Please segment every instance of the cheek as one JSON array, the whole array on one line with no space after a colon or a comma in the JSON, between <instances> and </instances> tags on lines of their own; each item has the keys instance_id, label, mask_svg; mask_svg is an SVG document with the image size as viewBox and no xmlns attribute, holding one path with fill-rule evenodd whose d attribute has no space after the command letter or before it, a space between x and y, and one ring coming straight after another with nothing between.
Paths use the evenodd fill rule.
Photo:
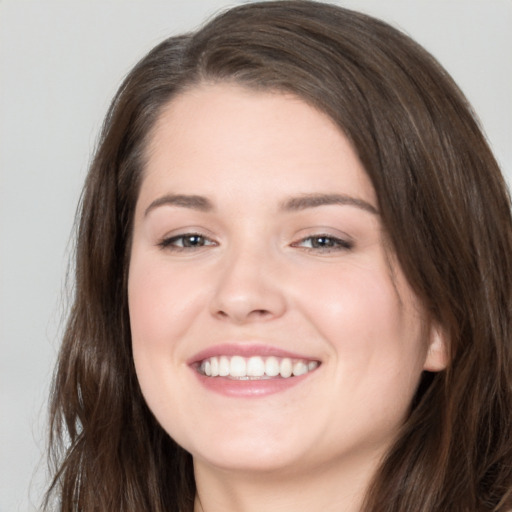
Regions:
<instances>
[{"instance_id":1,"label":"cheek","mask_svg":"<svg viewBox=\"0 0 512 512\"><path fill-rule=\"evenodd\" d=\"M379 271L347 265L337 268L328 268L323 279L319 274L302 280L305 290L299 294L307 300L307 307L315 318L319 319L318 323L330 332L357 333L359 342L361 334L366 333L369 341L379 339L378 333L394 329L400 321L401 314L399 304L399 300L389 280ZM338 337L332 336L333 341Z\"/></svg>"},{"instance_id":2,"label":"cheek","mask_svg":"<svg viewBox=\"0 0 512 512\"><path fill-rule=\"evenodd\" d=\"M317 320L316 324L332 350L334 364L329 369L332 375L330 394L333 403L350 403L351 415L360 419L357 429L368 430L368 437L373 438L372 425L381 425L379 432L392 433L405 418L420 378L426 353L425 331L416 299L405 283L393 282L387 271L363 271L357 272L353 270L324 282L323 291L322 305L311 301ZM346 422L346 411L340 408L333 423Z\"/></svg>"},{"instance_id":3,"label":"cheek","mask_svg":"<svg viewBox=\"0 0 512 512\"><path fill-rule=\"evenodd\" d=\"M188 324L192 321L195 311L191 306L194 302L190 292L198 288L193 283L182 278L175 272L171 273L165 262L141 249L133 248L128 281L128 301L134 363L140 385L150 408L159 411L163 404L159 403L163 400L162 386L170 385L173 390L181 384L175 379L183 359L183 348L179 341ZM172 407L170 402L165 408Z\"/></svg>"},{"instance_id":4,"label":"cheek","mask_svg":"<svg viewBox=\"0 0 512 512\"><path fill-rule=\"evenodd\" d=\"M141 344L145 349L160 346L168 351L174 340L179 339L188 324L198 313L198 305L202 300L203 287L199 276L189 273L185 276L175 269L170 269L168 264L154 257L150 258L135 253L132 257L128 282L128 296L132 336L134 347Z\"/></svg>"},{"instance_id":5,"label":"cheek","mask_svg":"<svg viewBox=\"0 0 512 512\"><path fill-rule=\"evenodd\" d=\"M420 374L426 351L426 340L418 302L401 276L393 281L387 268L363 267L352 265L340 266L334 270L330 269L327 277L311 276L303 281L304 289L299 295L303 297L302 306L324 339L328 341L339 366L343 369L343 378L350 376L349 382L366 382L366 378L377 383L379 378L384 382L402 378L414 383Z\"/></svg>"},{"instance_id":6,"label":"cheek","mask_svg":"<svg viewBox=\"0 0 512 512\"><path fill-rule=\"evenodd\" d=\"M128 299L134 363L138 380L143 394L148 405L164 428L175 425L176 411L181 410L183 406L180 397L188 396L186 385L185 344L180 341L198 313L196 292L202 290L190 275L186 280L183 274L175 271L170 272L168 265L143 251L137 253L135 249L132 253L128 282Z\"/></svg>"}]
</instances>

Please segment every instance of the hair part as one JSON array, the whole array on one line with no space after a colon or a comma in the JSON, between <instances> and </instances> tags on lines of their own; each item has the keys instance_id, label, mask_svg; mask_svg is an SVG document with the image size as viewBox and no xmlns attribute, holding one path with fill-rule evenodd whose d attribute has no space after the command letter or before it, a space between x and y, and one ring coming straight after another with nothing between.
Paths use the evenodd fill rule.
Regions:
<instances>
[{"instance_id":1,"label":"hair part","mask_svg":"<svg viewBox=\"0 0 512 512\"><path fill-rule=\"evenodd\" d=\"M127 278L133 217L153 127L165 107L181 91L207 82L234 82L253 89L293 93L331 117L350 140L374 186L387 236L407 279L434 321L445 331L450 347L450 363L446 372L425 373L408 417L396 442L378 470L366 498L364 511L504 511L512 507L512 447L509 439L512 425L512 368L511 333L512 247L510 201L501 173L465 97L437 61L407 36L377 19L324 3L299 1L249 3L219 15L195 33L165 40L140 61L124 80L108 112L81 199L76 251L76 290L55 377L51 410L51 444L56 451L56 471L46 505L55 493L61 511L192 511L195 489L191 457L164 432L146 406L137 382L132 356L127 299Z\"/></svg>"}]
</instances>

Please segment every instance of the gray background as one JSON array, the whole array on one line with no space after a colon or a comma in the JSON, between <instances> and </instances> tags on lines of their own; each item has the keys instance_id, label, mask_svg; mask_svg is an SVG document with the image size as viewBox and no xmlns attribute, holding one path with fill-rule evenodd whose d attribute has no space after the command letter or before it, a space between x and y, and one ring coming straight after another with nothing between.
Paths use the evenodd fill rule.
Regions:
<instances>
[{"instance_id":1,"label":"gray background","mask_svg":"<svg viewBox=\"0 0 512 512\"><path fill-rule=\"evenodd\" d=\"M0 399L0 512L37 510L45 480L45 434L46 398L66 308L65 280L73 218L82 183L103 115L121 79L138 59L164 37L196 27L202 20L226 6L239 3L220 0L169 1L48 1L0 0ZM512 0L348 0L336 2L378 16L405 30L434 54L455 78L473 104L505 173L512 177Z\"/></svg>"}]
</instances>

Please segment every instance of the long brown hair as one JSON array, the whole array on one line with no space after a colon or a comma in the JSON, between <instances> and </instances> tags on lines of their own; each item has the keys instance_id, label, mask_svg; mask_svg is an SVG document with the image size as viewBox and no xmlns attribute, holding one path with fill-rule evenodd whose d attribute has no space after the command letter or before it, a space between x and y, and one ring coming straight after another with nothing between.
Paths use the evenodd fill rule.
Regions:
<instances>
[{"instance_id":1,"label":"long brown hair","mask_svg":"<svg viewBox=\"0 0 512 512\"><path fill-rule=\"evenodd\" d=\"M512 299L512 229L509 198L504 180L463 94L433 57L401 32L373 18L331 5L303 0L246 4L221 14L195 33L165 40L136 65L121 86L109 110L81 200L76 249L76 277L75 296L56 371L51 406L51 453L56 467L45 508L55 502L58 510L86 512L191 512L195 491L191 457L161 429L142 399L132 360L126 285L134 207L145 162L145 150L151 131L164 105L181 90L202 82L233 81L251 88L292 92L330 116L350 139L375 188L384 227L409 282L450 342L450 362L447 370L436 374L425 373L398 439L379 468L367 494L364 510L371 512L505 511L512 508Z\"/></svg>"}]
</instances>

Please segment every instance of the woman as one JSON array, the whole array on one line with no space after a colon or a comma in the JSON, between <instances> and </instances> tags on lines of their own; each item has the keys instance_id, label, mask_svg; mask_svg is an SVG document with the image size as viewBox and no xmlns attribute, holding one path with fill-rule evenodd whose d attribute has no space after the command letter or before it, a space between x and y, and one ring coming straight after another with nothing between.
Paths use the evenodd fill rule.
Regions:
<instances>
[{"instance_id":1,"label":"woman","mask_svg":"<svg viewBox=\"0 0 512 512\"><path fill-rule=\"evenodd\" d=\"M510 205L504 181L463 95L438 63L412 40L380 21L327 4L293 1L248 4L223 13L194 34L168 39L151 51L130 73L113 101L85 187L77 242L76 295L60 357L52 403L52 444L63 447L52 487L61 510L186 511L248 510L441 511L506 511L512 507L512 449L509 441L512 418L510 278L512 251Z\"/></svg>"}]
</instances>

